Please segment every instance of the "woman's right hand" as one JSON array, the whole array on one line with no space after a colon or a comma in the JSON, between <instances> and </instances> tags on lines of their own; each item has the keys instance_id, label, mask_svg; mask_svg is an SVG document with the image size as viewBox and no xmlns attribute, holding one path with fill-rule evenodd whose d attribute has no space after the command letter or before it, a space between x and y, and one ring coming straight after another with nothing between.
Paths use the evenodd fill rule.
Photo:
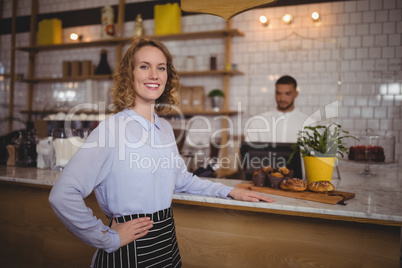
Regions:
<instances>
[{"instance_id":1,"label":"woman's right hand","mask_svg":"<svg viewBox=\"0 0 402 268\"><path fill-rule=\"evenodd\" d=\"M118 234L120 238L120 247L124 246L134 241L135 240L144 236L149 232L149 229L153 227L153 223L155 223L148 217L144 217L135 219L122 223L117 223L115 219L113 219L111 227L111 229L117 231Z\"/></svg>"}]
</instances>

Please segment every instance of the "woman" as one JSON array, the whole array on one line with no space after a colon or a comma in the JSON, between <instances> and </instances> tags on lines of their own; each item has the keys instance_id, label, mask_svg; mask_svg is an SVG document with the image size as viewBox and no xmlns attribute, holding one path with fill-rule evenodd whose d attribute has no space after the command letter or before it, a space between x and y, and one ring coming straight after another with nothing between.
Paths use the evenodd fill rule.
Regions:
<instances>
[{"instance_id":1,"label":"woman","mask_svg":"<svg viewBox=\"0 0 402 268\"><path fill-rule=\"evenodd\" d=\"M118 112L104 121L91 133L82 147L69 162L51 191L49 199L56 214L72 233L88 244L99 249L93 258L93 267L181 267L181 261L176 238L171 205L173 192L184 192L225 198L230 197L239 200L272 202L273 200L251 191L230 188L223 185L200 179L187 172L186 167L179 154L172 128L166 120L159 118L154 111L162 111L175 103L174 95L179 85L178 75L172 63L172 58L166 47L159 41L147 38L139 38L134 41L122 59L119 69L114 78L115 83L112 90L113 100ZM111 219L109 226L105 226L84 203L83 199L90 194L93 189L101 209Z\"/></svg>"}]
</instances>

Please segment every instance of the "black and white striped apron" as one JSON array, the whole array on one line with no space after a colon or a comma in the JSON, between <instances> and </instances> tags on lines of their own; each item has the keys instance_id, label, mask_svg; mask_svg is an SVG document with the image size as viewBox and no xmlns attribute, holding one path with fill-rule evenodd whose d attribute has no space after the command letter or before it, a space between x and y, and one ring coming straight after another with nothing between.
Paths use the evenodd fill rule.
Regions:
<instances>
[{"instance_id":1,"label":"black and white striped apron","mask_svg":"<svg viewBox=\"0 0 402 268\"><path fill-rule=\"evenodd\" d=\"M150 217L154 222L153 226L145 236L136 240L112 253L108 253L103 250L99 249L94 261L94 268L111 268L158 267L182 267L181 259L176 237L172 208L172 207L150 214L136 214L115 218L117 223L125 222L140 217Z\"/></svg>"}]
</instances>

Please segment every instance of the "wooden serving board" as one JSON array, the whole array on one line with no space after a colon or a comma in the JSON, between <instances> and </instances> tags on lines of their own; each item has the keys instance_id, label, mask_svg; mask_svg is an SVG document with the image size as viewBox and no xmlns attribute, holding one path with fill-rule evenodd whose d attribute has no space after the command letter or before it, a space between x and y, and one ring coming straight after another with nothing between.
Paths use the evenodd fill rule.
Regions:
<instances>
[{"instance_id":1,"label":"wooden serving board","mask_svg":"<svg viewBox=\"0 0 402 268\"><path fill-rule=\"evenodd\" d=\"M318 193L312 192L307 190L302 192L298 192L288 191L266 187L262 187L254 186L254 182L250 182L246 183L242 183L235 186L236 188L243 189L247 189L255 191L260 192L276 195L301 199L318 202L330 204L340 204L345 205L344 201L351 199L355 197L354 193L345 192L341 191L334 191L326 193Z\"/></svg>"}]
</instances>

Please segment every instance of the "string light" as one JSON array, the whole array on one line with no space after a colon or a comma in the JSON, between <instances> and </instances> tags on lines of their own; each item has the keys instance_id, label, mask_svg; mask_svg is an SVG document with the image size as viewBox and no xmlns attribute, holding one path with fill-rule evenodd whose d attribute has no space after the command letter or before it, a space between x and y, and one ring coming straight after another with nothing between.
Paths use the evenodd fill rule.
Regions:
<instances>
[{"instance_id":1,"label":"string light","mask_svg":"<svg viewBox=\"0 0 402 268\"><path fill-rule=\"evenodd\" d=\"M282 17L282 21L287 24L291 24L293 20L293 18L291 14L286 14Z\"/></svg>"},{"instance_id":2,"label":"string light","mask_svg":"<svg viewBox=\"0 0 402 268\"><path fill-rule=\"evenodd\" d=\"M75 33L71 33L70 35L70 39L74 41L78 41L77 40L81 41L83 37L82 35L79 35Z\"/></svg>"},{"instance_id":3,"label":"string light","mask_svg":"<svg viewBox=\"0 0 402 268\"><path fill-rule=\"evenodd\" d=\"M312 14L312 18L314 22L318 22L320 20L320 16L318 12L313 12Z\"/></svg>"},{"instance_id":4,"label":"string light","mask_svg":"<svg viewBox=\"0 0 402 268\"><path fill-rule=\"evenodd\" d=\"M293 17L291 14L287 13L282 17L282 21L287 24L291 24L293 21ZM259 22L264 26L268 26L269 25L269 21L267 17L263 15L262 14L259 18ZM319 22L321 18L319 13L317 12L313 12L311 15L312 20L316 23L317 23ZM320 24L316 24L318 25Z\"/></svg>"},{"instance_id":5,"label":"string light","mask_svg":"<svg viewBox=\"0 0 402 268\"><path fill-rule=\"evenodd\" d=\"M262 25L267 26L269 24L269 20L263 15L259 17L259 21L260 21Z\"/></svg>"}]
</instances>

